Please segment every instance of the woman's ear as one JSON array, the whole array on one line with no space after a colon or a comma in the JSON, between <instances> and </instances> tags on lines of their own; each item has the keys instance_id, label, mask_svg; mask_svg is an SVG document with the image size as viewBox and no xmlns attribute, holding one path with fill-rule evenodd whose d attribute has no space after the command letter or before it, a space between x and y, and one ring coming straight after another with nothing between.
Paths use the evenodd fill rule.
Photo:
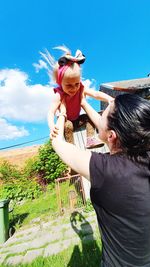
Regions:
<instances>
[{"instance_id":1,"label":"woman's ear","mask_svg":"<svg viewBox=\"0 0 150 267\"><path fill-rule=\"evenodd\" d=\"M109 130L107 139L109 143L114 143L116 141L117 137L116 132L113 130Z\"/></svg>"}]
</instances>

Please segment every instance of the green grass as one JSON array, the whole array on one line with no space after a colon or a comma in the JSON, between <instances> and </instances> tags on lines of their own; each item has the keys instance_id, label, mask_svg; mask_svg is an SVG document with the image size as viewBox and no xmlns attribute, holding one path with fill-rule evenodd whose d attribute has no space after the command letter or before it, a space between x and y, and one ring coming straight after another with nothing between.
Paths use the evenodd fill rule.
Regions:
<instances>
[{"instance_id":1,"label":"green grass","mask_svg":"<svg viewBox=\"0 0 150 267\"><path fill-rule=\"evenodd\" d=\"M17 227L18 226L22 226L27 224L33 219L38 217L43 218L47 216L51 216L58 212L56 197L55 192L52 193L48 192L44 194L43 194L37 199L30 201L32 200L27 200L24 204L15 206L12 214L10 214L10 224L11 224Z\"/></svg>"},{"instance_id":2,"label":"green grass","mask_svg":"<svg viewBox=\"0 0 150 267\"><path fill-rule=\"evenodd\" d=\"M47 192L41 194L41 195L38 199L30 200L26 200L24 204L19 205L15 205L12 213L10 213L10 226L14 226L16 228L20 228L18 227L24 226L30 223L33 219L38 218L39 218L46 221L47 220L52 219L58 216L59 212L60 214L59 207L57 201L56 191L55 187L50 186L50 188L48 188ZM70 187L68 182L61 184L61 197L63 205L65 208L69 208L68 194L69 190L73 190L75 186L71 185Z\"/></svg>"},{"instance_id":3,"label":"green grass","mask_svg":"<svg viewBox=\"0 0 150 267\"><path fill-rule=\"evenodd\" d=\"M52 256L46 258L40 257L35 260L31 263L29 264L25 264L13 265L16 267L96 267L100 265L101 253L101 245L100 240L98 241L93 241L95 240L80 244L78 245L72 246L62 252ZM10 267L10 265L0 265L0 267Z\"/></svg>"}]
</instances>

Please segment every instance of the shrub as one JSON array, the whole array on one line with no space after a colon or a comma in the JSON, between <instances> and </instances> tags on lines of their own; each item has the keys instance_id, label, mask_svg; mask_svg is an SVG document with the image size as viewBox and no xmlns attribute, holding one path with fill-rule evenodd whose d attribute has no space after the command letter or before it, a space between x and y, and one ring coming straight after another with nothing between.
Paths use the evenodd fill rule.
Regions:
<instances>
[{"instance_id":1,"label":"shrub","mask_svg":"<svg viewBox=\"0 0 150 267\"><path fill-rule=\"evenodd\" d=\"M3 182L7 182L15 180L19 178L21 174L19 170L14 166L10 164L10 163L5 160L1 162L0 167L0 178L2 181Z\"/></svg>"},{"instance_id":2,"label":"shrub","mask_svg":"<svg viewBox=\"0 0 150 267\"><path fill-rule=\"evenodd\" d=\"M39 185L34 181L30 180L30 181L26 179L26 180L21 179L18 183L7 183L2 185L0 189L0 198L7 198L5 199L20 201L26 199L34 199L38 197L41 193L41 189Z\"/></svg>"},{"instance_id":3,"label":"shrub","mask_svg":"<svg viewBox=\"0 0 150 267\"><path fill-rule=\"evenodd\" d=\"M19 170L14 166L5 160L6 161L2 161L0 165L0 178L2 182L2 184L0 188L0 198L14 199L18 201L25 199L33 199L37 197L38 197L41 192L41 188L33 178L28 180L27 173L25 174L23 171Z\"/></svg>"},{"instance_id":4,"label":"shrub","mask_svg":"<svg viewBox=\"0 0 150 267\"><path fill-rule=\"evenodd\" d=\"M35 168L38 173L43 177L50 182L55 180L56 178L60 177L65 176L66 172L68 169L68 167L63 163L59 157L55 152L53 149L50 141L49 140L46 144L39 149L39 156L36 162L35 163Z\"/></svg>"},{"instance_id":5,"label":"shrub","mask_svg":"<svg viewBox=\"0 0 150 267\"><path fill-rule=\"evenodd\" d=\"M36 167L36 163L38 159L38 156L33 156L35 157L30 158L27 160L26 160L23 170L24 177L30 178L36 175L37 173Z\"/></svg>"}]
</instances>

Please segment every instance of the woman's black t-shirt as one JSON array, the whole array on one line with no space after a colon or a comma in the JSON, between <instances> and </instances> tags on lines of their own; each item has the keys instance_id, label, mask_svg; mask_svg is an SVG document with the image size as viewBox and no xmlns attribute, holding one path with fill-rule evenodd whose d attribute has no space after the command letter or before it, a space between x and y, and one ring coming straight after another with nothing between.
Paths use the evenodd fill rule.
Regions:
<instances>
[{"instance_id":1,"label":"woman's black t-shirt","mask_svg":"<svg viewBox=\"0 0 150 267\"><path fill-rule=\"evenodd\" d=\"M91 191L91 200L96 212L102 239L103 247L102 258L106 265L107 266L121 267L136 266L150 267L150 170L146 167L133 162L124 155L115 154L113 155L92 152L90 163Z\"/></svg>"}]
</instances>

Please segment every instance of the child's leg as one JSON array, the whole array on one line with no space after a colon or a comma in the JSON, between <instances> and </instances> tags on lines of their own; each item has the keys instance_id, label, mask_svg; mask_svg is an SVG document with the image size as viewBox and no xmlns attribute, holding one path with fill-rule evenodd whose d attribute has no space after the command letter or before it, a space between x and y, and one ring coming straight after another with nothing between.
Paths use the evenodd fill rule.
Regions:
<instances>
[{"instance_id":1,"label":"child's leg","mask_svg":"<svg viewBox=\"0 0 150 267\"><path fill-rule=\"evenodd\" d=\"M79 116L79 117L74 124L74 127L78 129L79 128L83 126L87 127L86 128L86 143L85 147L87 148L91 148L98 147L104 145L101 141L100 139L95 137L95 127L93 123L89 118L87 114L83 114Z\"/></svg>"},{"instance_id":2,"label":"child's leg","mask_svg":"<svg viewBox=\"0 0 150 267\"><path fill-rule=\"evenodd\" d=\"M95 136L95 127L91 120L88 118L86 125L86 129L87 139L86 148L94 148L103 146L105 144L97 137L99 136Z\"/></svg>"},{"instance_id":3,"label":"child's leg","mask_svg":"<svg viewBox=\"0 0 150 267\"><path fill-rule=\"evenodd\" d=\"M69 120L68 119L65 123L64 132L65 140L70 143L74 144L73 132L74 128L73 123Z\"/></svg>"},{"instance_id":4,"label":"child's leg","mask_svg":"<svg viewBox=\"0 0 150 267\"><path fill-rule=\"evenodd\" d=\"M86 133L87 137L90 137L94 135L95 131L95 127L91 120L89 118L87 114L84 114L80 115L77 121L78 121L77 128L79 128L83 126L87 127L86 128Z\"/></svg>"},{"instance_id":5,"label":"child's leg","mask_svg":"<svg viewBox=\"0 0 150 267\"><path fill-rule=\"evenodd\" d=\"M93 123L92 124L92 120L91 122L90 119L86 122L86 131L87 139L89 137L93 137L95 133L95 127Z\"/></svg>"}]
</instances>

